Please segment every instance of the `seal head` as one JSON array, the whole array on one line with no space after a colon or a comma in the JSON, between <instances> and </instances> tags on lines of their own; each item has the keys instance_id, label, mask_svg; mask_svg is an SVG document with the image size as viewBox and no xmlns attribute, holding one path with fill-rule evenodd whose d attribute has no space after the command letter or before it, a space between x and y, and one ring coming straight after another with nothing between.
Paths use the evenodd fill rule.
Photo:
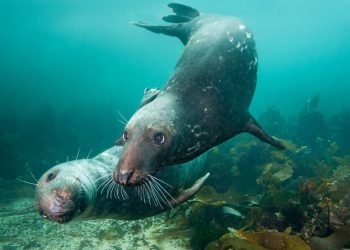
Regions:
<instances>
[{"instance_id":1,"label":"seal head","mask_svg":"<svg viewBox=\"0 0 350 250\"><path fill-rule=\"evenodd\" d=\"M87 209L88 205L91 201L91 198L88 194L89 190L87 190L85 185L83 185L80 179L81 173L74 171L74 165L82 164L83 159L78 161L71 162L64 164L57 165L46 172L40 179L37 185L35 196L35 208L41 216L47 219L55 221L59 223L66 223L70 221L75 217L82 214Z\"/></svg>"},{"instance_id":2,"label":"seal head","mask_svg":"<svg viewBox=\"0 0 350 250\"><path fill-rule=\"evenodd\" d=\"M119 183L125 185L136 185L149 174L153 174L163 166L169 164L169 159L176 148L178 144L178 139L176 131L176 125L178 121L176 120L175 111L168 111L168 106L172 105L172 97L161 95L149 104L143 106L141 112L136 112L127 125L123 133L122 138L123 149L118 164L120 166L114 174L114 179ZM153 112L154 102L160 108L158 112Z\"/></svg>"}]
</instances>

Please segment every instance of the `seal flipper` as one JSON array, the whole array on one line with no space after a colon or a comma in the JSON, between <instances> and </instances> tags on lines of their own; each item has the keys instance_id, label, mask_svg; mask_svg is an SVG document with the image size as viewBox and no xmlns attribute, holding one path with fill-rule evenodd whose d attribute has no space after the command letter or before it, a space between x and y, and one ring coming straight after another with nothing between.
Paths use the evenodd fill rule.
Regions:
<instances>
[{"instance_id":1,"label":"seal flipper","mask_svg":"<svg viewBox=\"0 0 350 250\"><path fill-rule=\"evenodd\" d=\"M155 33L178 37L184 45L187 43L188 39L188 34L185 32L181 32L180 26L178 24L165 26L159 25L152 25L142 22L130 22L133 24L139 27L145 28L146 29Z\"/></svg>"},{"instance_id":2,"label":"seal flipper","mask_svg":"<svg viewBox=\"0 0 350 250\"><path fill-rule=\"evenodd\" d=\"M166 16L162 17L162 18L165 22L176 23L183 23L191 21L192 20L188 17L175 15L170 15Z\"/></svg>"},{"instance_id":3,"label":"seal flipper","mask_svg":"<svg viewBox=\"0 0 350 250\"><path fill-rule=\"evenodd\" d=\"M285 147L282 143L266 133L263 129L258 123L251 115L250 117L243 129L244 132L247 132L253 135L263 141L279 149L285 149Z\"/></svg>"},{"instance_id":4,"label":"seal flipper","mask_svg":"<svg viewBox=\"0 0 350 250\"><path fill-rule=\"evenodd\" d=\"M193 18L199 16L200 14L197 10L193 8L182 4L176 3L171 3L167 5L169 6L167 7L171 8L176 15L188 17Z\"/></svg>"},{"instance_id":5,"label":"seal flipper","mask_svg":"<svg viewBox=\"0 0 350 250\"><path fill-rule=\"evenodd\" d=\"M194 18L200 16L200 13L196 10L188 6L176 3L170 3L168 6L172 9L175 15L170 15L163 17L164 21L172 23L177 23L175 24L166 26L158 25L152 25L142 22L131 22L136 26L144 28L155 33L178 37L185 46L190 36L191 29L185 28L181 24L189 22Z\"/></svg>"},{"instance_id":6,"label":"seal flipper","mask_svg":"<svg viewBox=\"0 0 350 250\"><path fill-rule=\"evenodd\" d=\"M140 108L147 104L151 102L158 96L161 91L157 88L146 88L144 91L144 95L141 101L139 108Z\"/></svg>"},{"instance_id":7,"label":"seal flipper","mask_svg":"<svg viewBox=\"0 0 350 250\"><path fill-rule=\"evenodd\" d=\"M209 178L210 174L211 173L207 173L207 174L199 179L189 188L185 190L180 192L175 198L170 201L171 206L176 206L186 201L198 192L202 187L205 183L205 181Z\"/></svg>"}]
</instances>

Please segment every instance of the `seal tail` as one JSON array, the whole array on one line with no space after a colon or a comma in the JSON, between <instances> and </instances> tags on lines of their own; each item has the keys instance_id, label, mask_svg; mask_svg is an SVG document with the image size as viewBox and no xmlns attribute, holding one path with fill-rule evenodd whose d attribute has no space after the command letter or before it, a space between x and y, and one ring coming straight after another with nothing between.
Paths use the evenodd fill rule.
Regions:
<instances>
[{"instance_id":1,"label":"seal tail","mask_svg":"<svg viewBox=\"0 0 350 250\"><path fill-rule=\"evenodd\" d=\"M199 12L193 8L182 4L175 3L171 3L167 5L176 14L168 15L161 18L166 22L175 23L171 25L152 25L142 22L130 22L135 25L146 29L155 33L178 37L184 45L188 40L190 34L190 30L185 29L181 24L189 22L194 18L201 16Z\"/></svg>"},{"instance_id":2,"label":"seal tail","mask_svg":"<svg viewBox=\"0 0 350 250\"><path fill-rule=\"evenodd\" d=\"M247 132L253 135L259 139L277 148L282 150L285 149L285 146L277 139L267 134L253 116L250 116L250 118L246 124L243 129L244 132Z\"/></svg>"}]
</instances>

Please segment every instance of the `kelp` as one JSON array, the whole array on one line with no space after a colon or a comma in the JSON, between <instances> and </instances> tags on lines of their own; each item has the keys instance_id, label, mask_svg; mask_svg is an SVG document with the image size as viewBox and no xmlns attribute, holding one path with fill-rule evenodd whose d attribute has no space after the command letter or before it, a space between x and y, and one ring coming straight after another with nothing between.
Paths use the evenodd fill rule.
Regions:
<instances>
[{"instance_id":1,"label":"kelp","mask_svg":"<svg viewBox=\"0 0 350 250\"><path fill-rule=\"evenodd\" d=\"M235 249L260 250L264 249L273 250L309 250L311 249L298 235L289 235L290 229L283 233L281 232L268 231L258 232L252 232L230 229L231 232L221 237L218 241L210 243L206 249L210 250L213 249Z\"/></svg>"}]
</instances>

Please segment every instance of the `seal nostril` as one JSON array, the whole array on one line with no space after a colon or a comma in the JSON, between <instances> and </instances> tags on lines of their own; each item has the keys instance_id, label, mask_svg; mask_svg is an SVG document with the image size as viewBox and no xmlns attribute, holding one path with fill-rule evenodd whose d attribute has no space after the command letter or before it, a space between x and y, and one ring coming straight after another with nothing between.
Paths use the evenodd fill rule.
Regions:
<instances>
[{"instance_id":1,"label":"seal nostril","mask_svg":"<svg viewBox=\"0 0 350 250\"><path fill-rule=\"evenodd\" d=\"M134 170L130 170L126 171L119 171L119 178L118 178L120 183L125 185L126 184L128 183L134 172Z\"/></svg>"}]
</instances>

